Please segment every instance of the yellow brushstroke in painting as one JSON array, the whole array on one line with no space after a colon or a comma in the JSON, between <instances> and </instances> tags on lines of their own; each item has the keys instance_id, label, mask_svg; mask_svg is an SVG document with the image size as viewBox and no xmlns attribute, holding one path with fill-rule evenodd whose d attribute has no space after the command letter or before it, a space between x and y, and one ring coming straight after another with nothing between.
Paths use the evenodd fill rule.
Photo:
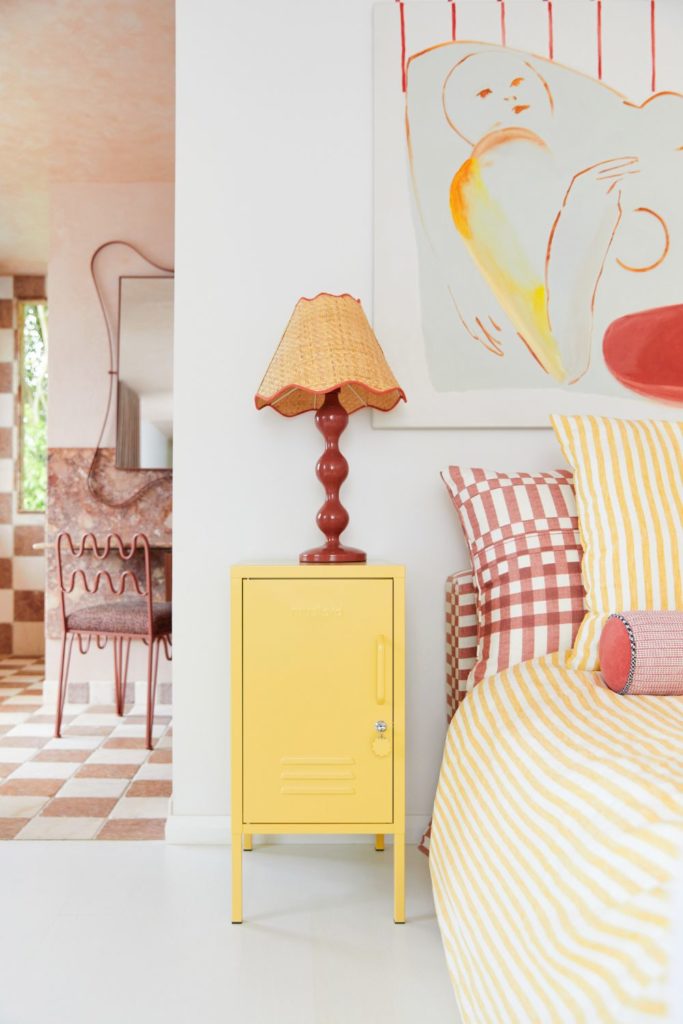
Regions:
<instances>
[{"instance_id":1,"label":"yellow brushstroke in painting","mask_svg":"<svg viewBox=\"0 0 683 1024\"><path fill-rule=\"evenodd\" d=\"M486 165L480 156L473 156L463 163L453 178L450 191L450 206L452 218L474 261L532 353L546 372L559 381L565 380L567 375L561 359L558 344L553 336L547 313L547 297L545 283L533 269L501 206L492 196L484 180L482 170Z\"/></svg>"}]
</instances>

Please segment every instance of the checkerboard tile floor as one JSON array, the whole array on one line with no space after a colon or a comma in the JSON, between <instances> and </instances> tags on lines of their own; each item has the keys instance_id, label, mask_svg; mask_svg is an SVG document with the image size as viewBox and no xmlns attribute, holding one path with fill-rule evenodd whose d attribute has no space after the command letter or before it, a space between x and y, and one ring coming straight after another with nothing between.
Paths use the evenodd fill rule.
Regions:
<instances>
[{"instance_id":1,"label":"checkerboard tile floor","mask_svg":"<svg viewBox=\"0 0 683 1024\"><path fill-rule=\"evenodd\" d=\"M113 706L66 704L61 739L54 739L54 710L42 705L43 660L9 655L0 659L0 840L90 839L107 840L163 840L171 787L172 732L170 706L157 704L154 729L154 751L144 749L145 708L129 705L120 719Z\"/></svg>"}]
</instances>

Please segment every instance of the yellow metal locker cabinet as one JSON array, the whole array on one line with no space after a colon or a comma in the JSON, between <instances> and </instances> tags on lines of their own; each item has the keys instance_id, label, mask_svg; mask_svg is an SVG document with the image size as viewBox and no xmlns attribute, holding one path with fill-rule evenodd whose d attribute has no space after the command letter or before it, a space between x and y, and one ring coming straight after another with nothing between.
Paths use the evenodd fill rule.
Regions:
<instances>
[{"instance_id":1,"label":"yellow metal locker cabinet","mask_svg":"<svg viewBox=\"0 0 683 1024\"><path fill-rule=\"evenodd\" d=\"M376 848L382 850L385 833L394 836L394 919L398 923L405 921L404 898L405 783L404 606L404 569L400 566L355 564L237 566L232 572L232 921L242 921L242 849L251 850L253 833L366 833L375 835Z\"/></svg>"}]
</instances>

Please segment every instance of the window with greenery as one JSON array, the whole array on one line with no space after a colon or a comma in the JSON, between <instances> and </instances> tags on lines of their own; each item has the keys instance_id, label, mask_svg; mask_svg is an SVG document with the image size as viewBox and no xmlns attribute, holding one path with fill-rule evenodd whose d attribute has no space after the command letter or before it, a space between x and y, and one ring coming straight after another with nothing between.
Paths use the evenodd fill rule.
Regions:
<instances>
[{"instance_id":1,"label":"window with greenery","mask_svg":"<svg viewBox=\"0 0 683 1024\"><path fill-rule=\"evenodd\" d=\"M20 372L19 411L19 510L26 512L42 512L46 509L47 489L47 380L48 308L45 302L29 301L21 304L19 310L19 368Z\"/></svg>"}]
</instances>

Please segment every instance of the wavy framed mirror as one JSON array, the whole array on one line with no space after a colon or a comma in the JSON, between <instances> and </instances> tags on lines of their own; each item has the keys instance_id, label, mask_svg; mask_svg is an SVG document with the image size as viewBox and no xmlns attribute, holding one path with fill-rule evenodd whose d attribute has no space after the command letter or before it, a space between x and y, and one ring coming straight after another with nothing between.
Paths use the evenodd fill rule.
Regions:
<instances>
[{"instance_id":1,"label":"wavy framed mirror","mask_svg":"<svg viewBox=\"0 0 683 1024\"><path fill-rule=\"evenodd\" d=\"M91 272L106 325L109 353L107 401L102 425L88 476L89 492L100 501L112 507L126 507L170 476L172 468L173 438L173 322L174 270L152 260L131 243L117 240L105 243L96 250L91 260ZM99 457L104 447L115 447L115 468L130 475L132 490L124 497L108 498L97 472Z\"/></svg>"}]
</instances>

